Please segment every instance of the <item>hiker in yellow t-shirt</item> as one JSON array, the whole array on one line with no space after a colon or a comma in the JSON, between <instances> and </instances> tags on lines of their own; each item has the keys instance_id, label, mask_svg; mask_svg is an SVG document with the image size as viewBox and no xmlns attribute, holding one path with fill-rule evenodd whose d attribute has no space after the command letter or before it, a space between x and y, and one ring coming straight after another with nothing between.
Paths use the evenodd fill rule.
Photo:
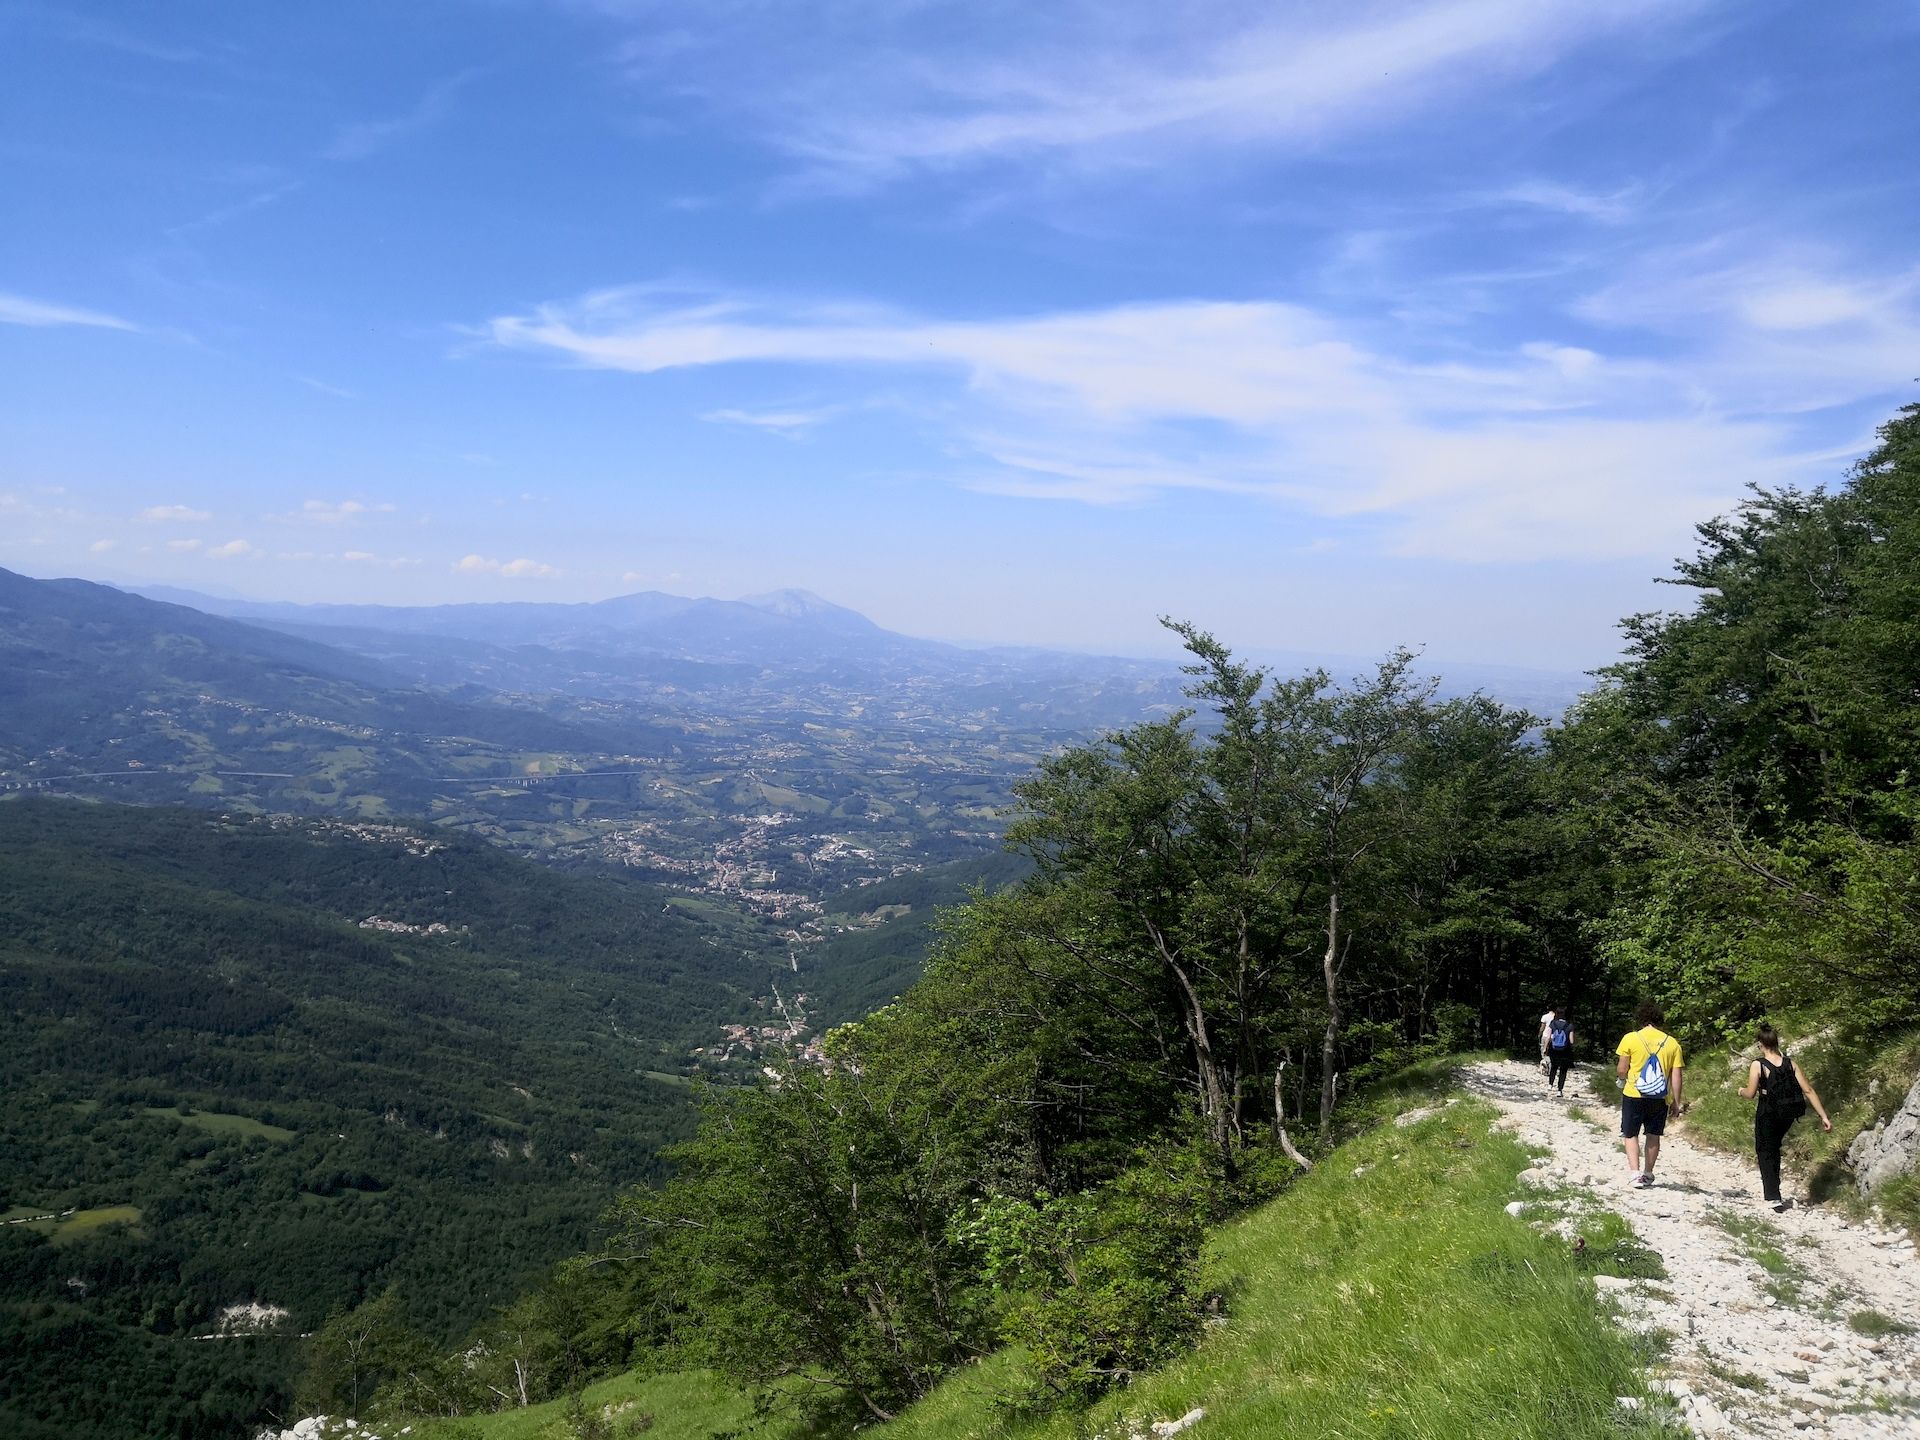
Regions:
<instances>
[{"instance_id":1,"label":"hiker in yellow t-shirt","mask_svg":"<svg viewBox=\"0 0 1920 1440\"><path fill-rule=\"evenodd\" d=\"M1622 1081L1621 1127L1628 1168L1628 1183L1636 1188L1651 1186L1668 1114L1682 1112L1683 1054L1678 1041L1664 1032L1664 1013L1658 1004L1644 1000L1636 1007L1634 1018L1636 1029L1623 1036L1617 1048L1617 1073ZM1643 1163L1640 1137L1643 1129L1646 1137Z\"/></svg>"}]
</instances>

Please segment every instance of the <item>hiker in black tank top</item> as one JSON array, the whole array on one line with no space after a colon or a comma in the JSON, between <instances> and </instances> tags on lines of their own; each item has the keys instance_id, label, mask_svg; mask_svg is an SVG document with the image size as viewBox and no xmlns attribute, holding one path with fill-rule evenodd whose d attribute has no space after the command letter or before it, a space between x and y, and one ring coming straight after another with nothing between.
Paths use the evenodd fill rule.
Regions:
<instances>
[{"instance_id":1,"label":"hiker in black tank top","mask_svg":"<svg viewBox=\"0 0 1920 1440\"><path fill-rule=\"evenodd\" d=\"M1755 1151L1762 1182L1764 1201L1778 1211L1786 1211L1792 1202L1781 1197L1781 1147L1790 1128L1811 1104L1827 1132L1833 1125L1810 1079L1784 1051L1778 1034L1770 1024L1761 1024L1757 1034L1761 1055L1750 1064L1747 1084L1738 1092L1744 1098L1757 1100L1755 1115Z\"/></svg>"}]
</instances>

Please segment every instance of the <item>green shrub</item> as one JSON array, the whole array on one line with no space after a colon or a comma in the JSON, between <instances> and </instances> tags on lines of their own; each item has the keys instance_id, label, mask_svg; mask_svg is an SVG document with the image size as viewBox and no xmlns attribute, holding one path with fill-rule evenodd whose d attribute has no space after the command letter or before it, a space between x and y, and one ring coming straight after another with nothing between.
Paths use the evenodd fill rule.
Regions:
<instances>
[{"instance_id":1,"label":"green shrub","mask_svg":"<svg viewBox=\"0 0 1920 1440\"><path fill-rule=\"evenodd\" d=\"M1028 1354L1040 1397L1084 1402L1180 1352L1198 1332L1206 1309L1199 1264L1207 1224L1218 1215L1225 1189L1201 1146L1155 1149L1139 1164L1100 1189L1061 1197L1042 1191L1031 1199L999 1196L977 1204L958 1236L979 1251L987 1277L1004 1298L1002 1336Z\"/></svg>"}]
</instances>

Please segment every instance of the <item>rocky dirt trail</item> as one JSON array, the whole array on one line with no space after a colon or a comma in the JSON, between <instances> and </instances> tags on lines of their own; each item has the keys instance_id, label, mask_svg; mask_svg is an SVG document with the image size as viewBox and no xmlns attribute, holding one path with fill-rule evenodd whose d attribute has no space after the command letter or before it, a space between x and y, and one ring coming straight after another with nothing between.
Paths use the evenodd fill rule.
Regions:
<instances>
[{"instance_id":1,"label":"rocky dirt trail","mask_svg":"<svg viewBox=\"0 0 1920 1440\"><path fill-rule=\"evenodd\" d=\"M1762 1204L1753 1161L1690 1144L1683 1121L1669 1127L1653 1189L1629 1187L1614 1109L1597 1101L1580 1070L1570 1078L1565 1099L1552 1094L1538 1068L1516 1062L1487 1062L1464 1071L1465 1087L1503 1110L1502 1126L1546 1156L1521 1177L1531 1190L1520 1213L1571 1236L1580 1218L1602 1209L1615 1212L1665 1265L1666 1279L1630 1280L1599 1274L1595 1282L1615 1303L1625 1325L1671 1335L1657 1388L1672 1396L1681 1419L1698 1435L1920 1437L1920 1261L1905 1235L1799 1202L1783 1215Z\"/></svg>"}]
</instances>

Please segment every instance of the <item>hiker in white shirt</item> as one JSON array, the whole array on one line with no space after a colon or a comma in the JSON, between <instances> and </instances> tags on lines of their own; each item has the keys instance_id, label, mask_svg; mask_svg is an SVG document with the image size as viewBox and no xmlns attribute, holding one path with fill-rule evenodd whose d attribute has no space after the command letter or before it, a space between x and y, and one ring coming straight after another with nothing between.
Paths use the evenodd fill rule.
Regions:
<instances>
[{"instance_id":1,"label":"hiker in white shirt","mask_svg":"<svg viewBox=\"0 0 1920 1440\"><path fill-rule=\"evenodd\" d=\"M1557 1009L1551 1008L1540 1017L1538 1032L1539 1062L1543 1074L1550 1074L1550 1059L1549 1054L1552 1025L1557 1015Z\"/></svg>"}]
</instances>

